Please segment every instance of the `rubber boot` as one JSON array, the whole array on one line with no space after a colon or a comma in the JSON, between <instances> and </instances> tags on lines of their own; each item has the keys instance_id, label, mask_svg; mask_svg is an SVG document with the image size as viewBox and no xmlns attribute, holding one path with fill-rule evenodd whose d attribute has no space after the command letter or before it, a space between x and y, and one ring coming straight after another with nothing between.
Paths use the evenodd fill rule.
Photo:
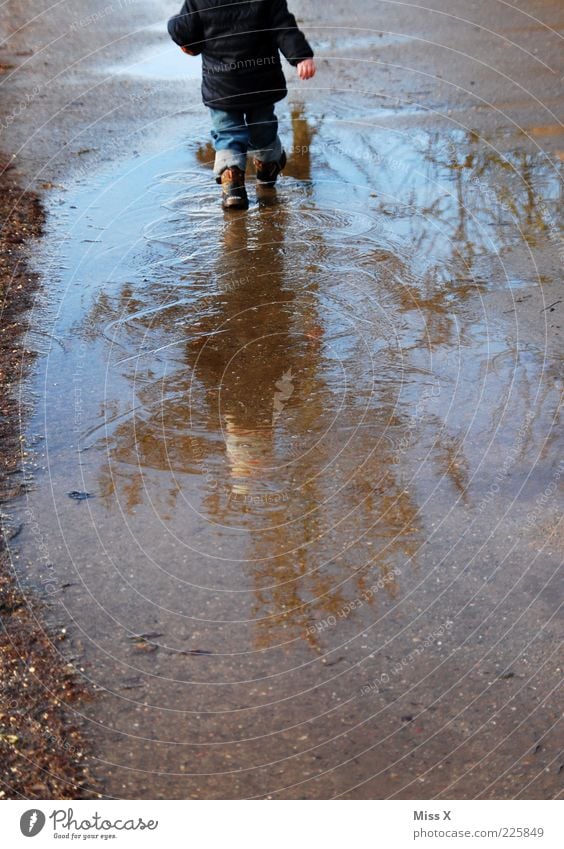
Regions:
<instances>
[{"instance_id":1,"label":"rubber boot","mask_svg":"<svg viewBox=\"0 0 564 849\"><path fill-rule=\"evenodd\" d=\"M248 197L245 187L245 173L237 167L224 169L220 177L222 189L222 207L225 209L248 209L249 205Z\"/></svg>"},{"instance_id":2,"label":"rubber boot","mask_svg":"<svg viewBox=\"0 0 564 849\"><path fill-rule=\"evenodd\" d=\"M254 162L256 170L256 177L258 184L274 186L279 175L283 170L287 161L286 153L282 151L281 159L277 162L264 162L254 158Z\"/></svg>"}]
</instances>

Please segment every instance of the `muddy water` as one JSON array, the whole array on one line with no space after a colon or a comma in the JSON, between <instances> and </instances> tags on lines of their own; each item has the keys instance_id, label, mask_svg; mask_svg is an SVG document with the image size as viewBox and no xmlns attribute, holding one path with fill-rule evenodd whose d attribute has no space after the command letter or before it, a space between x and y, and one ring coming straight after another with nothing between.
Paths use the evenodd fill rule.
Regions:
<instances>
[{"instance_id":1,"label":"muddy water","mask_svg":"<svg viewBox=\"0 0 564 849\"><path fill-rule=\"evenodd\" d=\"M52 286L53 298L35 322L36 337L47 352L35 385L39 403L29 436L39 438L37 484L28 499L26 579L51 595L54 616L68 628L70 650L98 694L86 709L108 795L138 797L407 797L557 793L556 696L555 488L561 478L553 427L561 389L547 291L555 280L559 176L556 164L516 133L483 139L470 132L393 131L351 105L337 119L294 102L282 123L291 161L278 191L265 190L246 213L221 213L203 128L191 123L116 166L100 170L52 199L49 233L37 264ZM535 331L527 319L528 301L547 317ZM529 752L543 734L542 754Z\"/></svg>"}]
</instances>

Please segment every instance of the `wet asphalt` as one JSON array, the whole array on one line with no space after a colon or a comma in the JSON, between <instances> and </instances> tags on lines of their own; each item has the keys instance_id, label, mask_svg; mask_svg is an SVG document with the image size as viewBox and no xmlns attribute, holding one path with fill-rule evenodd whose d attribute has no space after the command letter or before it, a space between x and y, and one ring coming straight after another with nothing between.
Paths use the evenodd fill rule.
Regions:
<instances>
[{"instance_id":1,"label":"wet asphalt","mask_svg":"<svg viewBox=\"0 0 564 849\"><path fill-rule=\"evenodd\" d=\"M133 798L553 798L561 792L561 455L558 426L561 395L562 161L558 4L539 1L523 11L489 4L442 4L437 10L372 3L341 11L307 1L295 8L318 53L319 74L308 86L293 80L279 119L290 162L276 191L259 191L249 171L250 211L227 215L219 208L205 111L199 101L197 63L186 57L186 75L162 28L169 4L145 3L134 26L122 6L93 20L69 3L54 21L12 24L11 47L35 51L18 57L5 103L15 117L25 91L36 94L2 133L32 187L42 189L48 217L46 234L32 258L46 285L33 311L28 342L44 354L23 392L35 410L23 430L34 487L14 509L26 521L16 544L23 582L49 599L51 620L67 628L72 661L94 693L76 712L95 742L93 768L107 796Z\"/></svg>"}]
</instances>

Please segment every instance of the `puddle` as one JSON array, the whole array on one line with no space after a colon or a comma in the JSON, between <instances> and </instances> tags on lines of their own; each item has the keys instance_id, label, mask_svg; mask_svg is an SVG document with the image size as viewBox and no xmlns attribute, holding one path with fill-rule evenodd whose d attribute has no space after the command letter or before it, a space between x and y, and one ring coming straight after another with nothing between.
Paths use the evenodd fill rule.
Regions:
<instances>
[{"instance_id":1,"label":"puddle","mask_svg":"<svg viewBox=\"0 0 564 849\"><path fill-rule=\"evenodd\" d=\"M201 56L190 56L182 52L178 46L169 39L156 46L149 48L132 61L108 69L104 72L126 77L173 81L188 80L201 80Z\"/></svg>"},{"instance_id":2,"label":"puddle","mask_svg":"<svg viewBox=\"0 0 564 849\"><path fill-rule=\"evenodd\" d=\"M545 381L544 344L521 344L511 293L538 295L552 277L540 277L531 251L540 244L550 249L560 185L549 162L514 149L503 153L471 134L391 133L330 118L311 123L297 105L281 126L292 156L276 198L260 206L254 200L248 214L221 213L207 147L179 138L55 199L39 268L55 287L48 333L55 338L34 385L40 400L29 433L45 437L36 484L25 505L41 532L21 532L30 551L29 577L61 605L86 675L104 694L87 710L99 725L98 740L110 794L142 797L251 796L321 775L318 791L326 797L369 774L374 765L344 766L356 746L340 733L364 724L389 696L360 697L362 686L387 670L390 691L408 676L412 700L459 675L442 652L452 649L444 622L456 622L458 646L473 629L471 603L492 568L474 549L496 516L504 512L547 436L559 396L558 380ZM176 68L196 66L180 54L161 47L126 72L178 78ZM429 647L395 677L391 669L429 635ZM506 468L512 487L495 478L510 446L518 446ZM543 466L549 479L556 461L548 442ZM92 494L82 501L68 496L73 490ZM496 500L482 508L495 482Z\"/></svg>"},{"instance_id":3,"label":"puddle","mask_svg":"<svg viewBox=\"0 0 564 849\"><path fill-rule=\"evenodd\" d=\"M356 54L360 51L369 50L373 48L377 50L390 46L406 44L413 41L413 36L398 33L382 32L373 32L367 35L365 29L349 35L343 32L342 28L338 28L337 32L329 38L316 39L315 46L320 56L324 52L353 50Z\"/></svg>"}]
</instances>

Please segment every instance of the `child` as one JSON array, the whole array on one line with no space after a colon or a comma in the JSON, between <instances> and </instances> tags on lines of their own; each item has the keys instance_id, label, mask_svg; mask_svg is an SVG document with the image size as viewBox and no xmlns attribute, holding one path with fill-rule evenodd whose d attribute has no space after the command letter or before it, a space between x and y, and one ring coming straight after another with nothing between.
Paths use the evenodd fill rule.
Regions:
<instances>
[{"instance_id":1,"label":"child","mask_svg":"<svg viewBox=\"0 0 564 849\"><path fill-rule=\"evenodd\" d=\"M185 0L180 13L169 20L168 29L173 40L189 55L202 54L202 99L211 111L213 141L216 153L214 168L217 182L222 184L222 206L228 209L248 209L248 201L245 185L246 154L249 149L253 152L258 182L272 186L287 162L278 134L278 125L274 104L287 96L286 82L281 65L279 51L295 66L302 81L312 78L316 70L311 47L288 9L287 0Z\"/></svg>"}]
</instances>

